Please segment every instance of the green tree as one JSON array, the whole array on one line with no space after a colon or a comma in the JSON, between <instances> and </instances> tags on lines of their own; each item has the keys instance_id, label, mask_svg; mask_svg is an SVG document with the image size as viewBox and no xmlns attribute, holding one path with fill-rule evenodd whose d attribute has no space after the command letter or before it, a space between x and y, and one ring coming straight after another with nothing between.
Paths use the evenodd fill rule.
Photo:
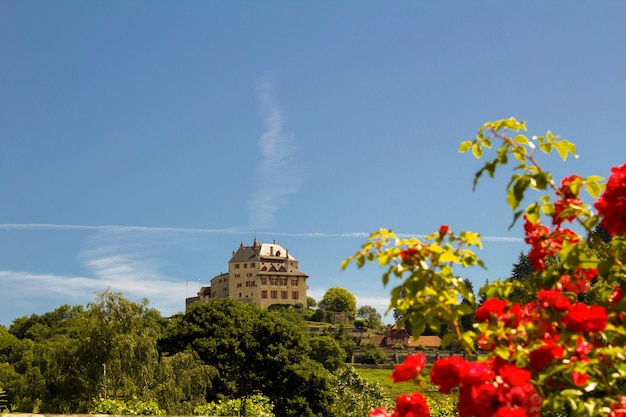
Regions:
<instances>
[{"instance_id":1,"label":"green tree","mask_svg":"<svg viewBox=\"0 0 626 417\"><path fill-rule=\"evenodd\" d=\"M353 351L358 347L358 340L350 334L349 330L345 324L341 324L337 332L333 334L334 339L338 342L342 349L346 352L346 356L344 361L348 361L352 355Z\"/></svg>"},{"instance_id":2,"label":"green tree","mask_svg":"<svg viewBox=\"0 0 626 417\"><path fill-rule=\"evenodd\" d=\"M382 348L379 345L372 343L365 345L364 361L369 364L379 364L384 362L386 358L386 355Z\"/></svg>"},{"instance_id":3,"label":"green tree","mask_svg":"<svg viewBox=\"0 0 626 417\"><path fill-rule=\"evenodd\" d=\"M14 344L11 356L8 360L22 377L23 384L12 399L12 404L17 405L20 411L30 411L41 408L40 412L54 412L76 410L86 391L86 382L82 372L81 364L76 361L84 335L84 309L80 306L62 305L53 311L39 315L34 314L29 317L20 317L11 324L9 331L18 342Z\"/></svg>"},{"instance_id":4,"label":"green tree","mask_svg":"<svg viewBox=\"0 0 626 417\"><path fill-rule=\"evenodd\" d=\"M534 270L527 255L521 252L518 258L518 262L513 265L509 281L510 281L516 284L508 298L513 301L524 302L528 302L532 297L531 282Z\"/></svg>"},{"instance_id":5,"label":"green tree","mask_svg":"<svg viewBox=\"0 0 626 417\"><path fill-rule=\"evenodd\" d=\"M471 309L471 313L461 316L460 321L461 327L463 331L473 331L473 322L474 312L476 307L474 302L472 300L475 300L475 295L472 282L467 278L463 280L463 282L467 289L468 293L472 294L471 300L464 297L461 302L466 305Z\"/></svg>"},{"instance_id":6,"label":"green tree","mask_svg":"<svg viewBox=\"0 0 626 417\"><path fill-rule=\"evenodd\" d=\"M168 415L191 415L195 407L206 403L206 398L212 388L212 381L218 377L218 373L215 367L205 364L194 351L188 350L168 356L162 356L155 377L155 385L152 391L152 395L157 401L160 406L166 409Z\"/></svg>"},{"instance_id":7,"label":"green tree","mask_svg":"<svg viewBox=\"0 0 626 417\"><path fill-rule=\"evenodd\" d=\"M357 318L365 319L368 327L375 328L380 327L382 322L382 317L373 306L365 305L358 308L356 315Z\"/></svg>"},{"instance_id":8,"label":"green tree","mask_svg":"<svg viewBox=\"0 0 626 417\"><path fill-rule=\"evenodd\" d=\"M337 287L332 287L327 290L319 304L319 308L331 312L335 312L356 313L356 297L345 288Z\"/></svg>"},{"instance_id":9,"label":"green tree","mask_svg":"<svg viewBox=\"0 0 626 417\"><path fill-rule=\"evenodd\" d=\"M307 307L310 309L315 309L317 306L317 301L312 297L308 296L307 299Z\"/></svg>"},{"instance_id":10,"label":"green tree","mask_svg":"<svg viewBox=\"0 0 626 417\"><path fill-rule=\"evenodd\" d=\"M328 388L329 374L323 367L308 356L310 349L306 335L302 328L272 312L260 309L257 305L238 302L225 298L191 305L186 312L173 318L160 345L161 352L172 354L190 349L196 352L204 363L214 366L219 371L219 377L214 381L210 399L217 400L219 395L228 398L245 398L259 391L270 398L276 406L276 414L282 416L327 415L332 401Z\"/></svg>"},{"instance_id":11,"label":"green tree","mask_svg":"<svg viewBox=\"0 0 626 417\"><path fill-rule=\"evenodd\" d=\"M332 372L344 365L346 357L346 351L341 346L333 337L326 335L322 336L314 336L309 339L309 345L311 349L310 357L324 366L328 370Z\"/></svg>"},{"instance_id":12,"label":"green tree","mask_svg":"<svg viewBox=\"0 0 626 417\"><path fill-rule=\"evenodd\" d=\"M335 396L333 403L332 415L336 417L360 417L367 416L370 409L385 406L389 409L392 408L392 403L386 399L382 387L377 383L371 382L359 375L357 371L351 366L345 365L333 372L331 378L332 391Z\"/></svg>"},{"instance_id":13,"label":"green tree","mask_svg":"<svg viewBox=\"0 0 626 417\"><path fill-rule=\"evenodd\" d=\"M110 397L115 398L135 396L142 397L152 384L158 363L158 353L156 346L161 331L158 326L160 316L157 311L149 308L147 299L132 303L120 293L107 290L96 294L96 300L88 304L86 338L82 344L79 359L84 365L84 371L90 382L90 393L95 397L97 392L105 398Z\"/></svg>"}]
</instances>

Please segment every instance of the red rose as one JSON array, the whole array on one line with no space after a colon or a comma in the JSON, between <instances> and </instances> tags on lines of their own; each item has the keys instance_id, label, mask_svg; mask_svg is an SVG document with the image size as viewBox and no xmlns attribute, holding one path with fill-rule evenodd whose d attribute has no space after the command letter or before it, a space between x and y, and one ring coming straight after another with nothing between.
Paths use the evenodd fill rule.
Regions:
<instances>
[{"instance_id":1,"label":"red rose","mask_svg":"<svg viewBox=\"0 0 626 417\"><path fill-rule=\"evenodd\" d=\"M503 394L503 400L509 409L519 408L522 409L527 417L539 417L542 403L543 401L542 397L541 397L530 383L527 383L520 386L515 386Z\"/></svg>"},{"instance_id":2,"label":"red rose","mask_svg":"<svg viewBox=\"0 0 626 417\"><path fill-rule=\"evenodd\" d=\"M471 402L473 405L473 412L476 417L491 417L501 405L500 394L493 383L486 383L476 386L472 386L470 391L471 395ZM460 398L459 403L463 400ZM468 399L464 400L468 402Z\"/></svg>"},{"instance_id":3,"label":"red rose","mask_svg":"<svg viewBox=\"0 0 626 417\"><path fill-rule=\"evenodd\" d=\"M493 416L494 417L527 417L526 414L522 408L517 407L513 408L509 408L505 406L501 406Z\"/></svg>"},{"instance_id":4,"label":"red rose","mask_svg":"<svg viewBox=\"0 0 626 417\"><path fill-rule=\"evenodd\" d=\"M386 410L385 407L380 407L375 409L371 408L369 413L369 417L391 417L392 415L393 414L389 414Z\"/></svg>"},{"instance_id":5,"label":"red rose","mask_svg":"<svg viewBox=\"0 0 626 417\"><path fill-rule=\"evenodd\" d=\"M430 374L432 383L439 386L439 392L447 394L455 387L460 384L465 362L463 359L457 356L450 356L450 357L436 360L432 368Z\"/></svg>"},{"instance_id":6,"label":"red rose","mask_svg":"<svg viewBox=\"0 0 626 417\"><path fill-rule=\"evenodd\" d=\"M606 188L602 195L597 199L594 205L599 214L603 215L602 225L611 235L622 234L626 233L626 163L621 166L611 168L612 173L606 185Z\"/></svg>"},{"instance_id":7,"label":"red rose","mask_svg":"<svg viewBox=\"0 0 626 417\"><path fill-rule=\"evenodd\" d=\"M493 378L495 375L493 371L489 362L483 361L485 362L465 362L462 372L460 384L467 384L474 385L485 382Z\"/></svg>"},{"instance_id":8,"label":"red rose","mask_svg":"<svg viewBox=\"0 0 626 417\"><path fill-rule=\"evenodd\" d=\"M563 316L562 323L574 332L595 332L605 330L607 318L607 313L605 308L600 306L594 305L589 306L578 302L569 307L567 314Z\"/></svg>"},{"instance_id":9,"label":"red rose","mask_svg":"<svg viewBox=\"0 0 626 417\"><path fill-rule=\"evenodd\" d=\"M506 364L500 368L499 372L504 382L512 386L518 386L523 385L530 381L531 374L528 370L520 368L514 365L510 364Z\"/></svg>"},{"instance_id":10,"label":"red rose","mask_svg":"<svg viewBox=\"0 0 626 417\"><path fill-rule=\"evenodd\" d=\"M449 226L444 224L440 226L438 232L440 240L441 239L447 234L449 230Z\"/></svg>"},{"instance_id":11,"label":"red rose","mask_svg":"<svg viewBox=\"0 0 626 417\"><path fill-rule=\"evenodd\" d=\"M551 290L543 290L538 291L537 296L539 300L544 302L544 307L550 306L559 311L566 311L571 304L569 298L559 291Z\"/></svg>"},{"instance_id":12,"label":"red rose","mask_svg":"<svg viewBox=\"0 0 626 417\"><path fill-rule=\"evenodd\" d=\"M611 406L611 410L609 414L607 415L610 417L626 417L626 396L619 395L618 398L619 401L615 403Z\"/></svg>"},{"instance_id":13,"label":"red rose","mask_svg":"<svg viewBox=\"0 0 626 417\"><path fill-rule=\"evenodd\" d=\"M571 209L577 206L581 206L583 203L578 197L581 185L584 183L579 175L573 175L563 179L557 194L562 198L554 202L554 212L552 216L553 224L559 227L563 221L572 221L575 217L575 212Z\"/></svg>"},{"instance_id":14,"label":"red rose","mask_svg":"<svg viewBox=\"0 0 626 417\"><path fill-rule=\"evenodd\" d=\"M578 279L569 275L562 275L559 282L559 285L562 290L567 292L571 292L577 295L588 291L590 287L590 283L583 279Z\"/></svg>"},{"instance_id":15,"label":"red rose","mask_svg":"<svg viewBox=\"0 0 626 417\"><path fill-rule=\"evenodd\" d=\"M485 301L476 311L474 317L476 321L481 322L487 321L493 316L499 319L504 316L506 306L509 305L507 301L494 298L490 298Z\"/></svg>"},{"instance_id":16,"label":"red rose","mask_svg":"<svg viewBox=\"0 0 626 417\"><path fill-rule=\"evenodd\" d=\"M588 378L588 375L573 370L572 375L572 379L573 383L577 386L583 386L586 382Z\"/></svg>"},{"instance_id":17,"label":"red rose","mask_svg":"<svg viewBox=\"0 0 626 417\"><path fill-rule=\"evenodd\" d=\"M394 371L391 376L395 383L400 382L409 381L415 378L417 374L421 373L426 363L426 359L423 352L419 352L419 353L407 356L403 364L397 365L395 366Z\"/></svg>"},{"instance_id":18,"label":"red rose","mask_svg":"<svg viewBox=\"0 0 626 417\"><path fill-rule=\"evenodd\" d=\"M398 396L396 400L396 407L393 413L393 417L430 417L429 409L425 399L421 393L414 393L412 394L406 394Z\"/></svg>"},{"instance_id":19,"label":"red rose","mask_svg":"<svg viewBox=\"0 0 626 417\"><path fill-rule=\"evenodd\" d=\"M404 261L413 257L418 253L418 250L414 248L409 248L407 249L399 252L399 255L402 259Z\"/></svg>"},{"instance_id":20,"label":"red rose","mask_svg":"<svg viewBox=\"0 0 626 417\"><path fill-rule=\"evenodd\" d=\"M526 237L524 241L532 246L528 256L532 266L536 270L544 270L545 266L544 259L548 257L553 256L559 252L563 247L563 242L574 243L579 241L580 237L570 229L558 229L553 232L546 226L539 223L532 222L524 215L525 222L524 226Z\"/></svg>"},{"instance_id":21,"label":"red rose","mask_svg":"<svg viewBox=\"0 0 626 417\"><path fill-rule=\"evenodd\" d=\"M611 293L607 301L611 305L615 304L622 300L623 296L624 298L624 293L619 285L620 284L615 284Z\"/></svg>"},{"instance_id":22,"label":"red rose","mask_svg":"<svg viewBox=\"0 0 626 417\"><path fill-rule=\"evenodd\" d=\"M529 358L532 366L537 372L541 372L547 365L555 359L563 357L563 347L559 345L555 345L551 342L534 350L529 353Z\"/></svg>"}]
</instances>

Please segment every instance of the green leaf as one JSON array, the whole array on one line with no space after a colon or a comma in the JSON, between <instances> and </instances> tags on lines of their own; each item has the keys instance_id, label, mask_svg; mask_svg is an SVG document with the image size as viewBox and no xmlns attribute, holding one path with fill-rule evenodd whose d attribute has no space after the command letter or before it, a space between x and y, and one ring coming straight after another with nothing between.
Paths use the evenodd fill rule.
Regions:
<instances>
[{"instance_id":1,"label":"green leaf","mask_svg":"<svg viewBox=\"0 0 626 417\"><path fill-rule=\"evenodd\" d=\"M453 252L449 251L445 251L440 255L439 262L443 263L448 262L459 263L459 259Z\"/></svg>"},{"instance_id":2,"label":"green leaf","mask_svg":"<svg viewBox=\"0 0 626 417\"><path fill-rule=\"evenodd\" d=\"M514 217L512 222L509 226L508 228L509 230L512 229L515 224L519 218L523 213L523 210L519 210L514 213Z\"/></svg>"},{"instance_id":3,"label":"green leaf","mask_svg":"<svg viewBox=\"0 0 626 417\"><path fill-rule=\"evenodd\" d=\"M507 195L507 202L513 211L517 208L523 199L524 193L529 184L527 177L522 177L517 180L513 186L509 188Z\"/></svg>"},{"instance_id":4,"label":"green leaf","mask_svg":"<svg viewBox=\"0 0 626 417\"><path fill-rule=\"evenodd\" d=\"M554 146L563 160L566 160L568 152L572 154L572 156L576 157L576 149L574 144L566 140L560 140L562 141L554 142Z\"/></svg>"},{"instance_id":5,"label":"green leaf","mask_svg":"<svg viewBox=\"0 0 626 417\"><path fill-rule=\"evenodd\" d=\"M470 141L464 141L460 144L459 151L461 153L465 153L469 150L472 145L472 142Z\"/></svg>"},{"instance_id":6,"label":"green leaf","mask_svg":"<svg viewBox=\"0 0 626 417\"><path fill-rule=\"evenodd\" d=\"M605 184L599 184L599 181L601 181L605 178L598 176L588 176L584 181L588 192L591 197L596 198L600 195L602 191L605 187Z\"/></svg>"},{"instance_id":7,"label":"green leaf","mask_svg":"<svg viewBox=\"0 0 626 417\"><path fill-rule=\"evenodd\" d=\"M503 359L508 360L511 354L509 348L506 346L500 346L502 345L498 346L494 349L494 354L495 354Z\"/></svg>"},{"instance_id":8,"label":"green leaf","mask_svg":"<svg viewBox=\"0 0 626 417\"><path fill-rule=\"evenodd\" d=\"M529 144L529 140L528 139L525 135L519 134L513 138L513 141L519 144L523 144L527 145Z\"/></svg>"},{"instance_id":9,"label":"green leaf","mask_svg":"<svg viewBox=\"0 0 626 417\"><path fill-rule=\"evenodd\" d=\"M444 335L441 342L441 349L445 349L447 347L453 342L457 339L454 333L448 333Z\"/></svg>"},{"instance_id":10,"label":"green leaf","mask_svg":"<svg viewBox=\"0 0 626 417\"><path fill-rule=\"evenodd\" d=\"M461 316L473 314L474 312L473 308L470 305L463 303L457 305L457 314L459 314Z\"/></svg>"},{"instance_id":11,"label":"green leaf","mask_svg":"<svg viewBox=\"0 0 626 417\"><path fill-rule=\"evenodd\" d=\"M540 148L544 153L549 154L551 153L552 149L552 145L553 144L545 142L547 143L542 143L540 144Z\"/></svg>"},{"instance_id":12,"label":"green leaf","mask_svg":"<svg viewBox=\"0 0 626 417\"><path fill-rule=\"evenodd\" d=\"M482 155L482 148L478 143L474 143L472 146L472 152L475 158L479 160Z\"/></svg>"}]
</instances>

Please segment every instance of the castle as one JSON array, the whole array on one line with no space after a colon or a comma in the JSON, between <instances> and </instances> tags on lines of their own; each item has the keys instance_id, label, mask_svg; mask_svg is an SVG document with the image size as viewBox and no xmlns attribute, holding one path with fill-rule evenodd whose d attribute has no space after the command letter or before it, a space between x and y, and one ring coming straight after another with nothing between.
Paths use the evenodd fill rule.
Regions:
<instances>
[{"instance_id":1,"label":"castle","mask_svg":"<svg viewBox=\"0 0 626 417\"><path fill-rule=\"evenodd\" d=\"M211 279L209 287L201 287L197 297L187 298L186 304L205 301L214 298L222 298L229 297L233 300L254 303L264 308L274 304L299 305L307 307L307 281L308 275L298 270L298 261L286 250L275 241L271 244L259 243L255 238L252 246L245 246L243 240L237 251L233 251L233 255L228 263L228 272L218 275Z\"/></svg>"}]
</instances>

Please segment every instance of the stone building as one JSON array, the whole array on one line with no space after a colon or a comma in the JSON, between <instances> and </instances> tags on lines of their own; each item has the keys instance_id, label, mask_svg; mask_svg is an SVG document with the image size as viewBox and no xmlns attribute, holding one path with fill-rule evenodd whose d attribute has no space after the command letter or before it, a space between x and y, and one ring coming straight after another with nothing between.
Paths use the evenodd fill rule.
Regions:
<instances>
[{"instance_id":1,"label":"stone building","mask_svg":"<svg viewBox=\"0 0 626 417\"><path fill-rule=\"evenodd\" d=\"M243 240L237 251L233 251L233 255L228 263L228 272L219 274L210 280L210 287L201 287L197 297L187 299L187 305L192 302L203 301L213 298L222 298L229 297L234 300L254 303L264 308L274 304L282 304L307 306L307 281L308 275L299 270L298 261L285 249L274 241L272 244L260 243L255 238L252 246L245 246Z\"/></svg>"}]
</instances>

